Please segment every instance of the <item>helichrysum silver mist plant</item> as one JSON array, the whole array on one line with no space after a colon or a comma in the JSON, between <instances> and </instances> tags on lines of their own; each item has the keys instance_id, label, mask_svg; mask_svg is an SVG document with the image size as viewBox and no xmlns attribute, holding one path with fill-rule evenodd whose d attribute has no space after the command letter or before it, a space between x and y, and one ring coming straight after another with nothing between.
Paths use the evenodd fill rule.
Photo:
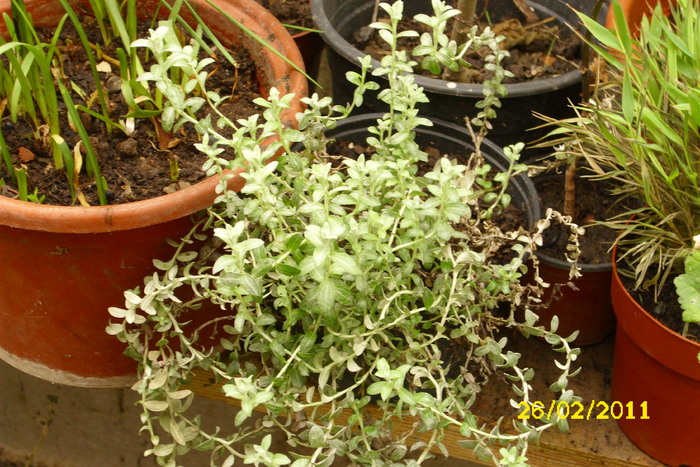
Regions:
<instances>
[{"instance_id":1,"label":"helichrysum silver mist plant","mask_svg":"<svg viewBox=\"0 0 700 467\"><path fill-rule=\"evenodd\" d=\"M204 134L200 149L210 157L206 170L226 175L242 166L219 157L222 150L232 148L244 158L246 185L240 194L221 188L218 202L189 236L176 243L174 257L155 263L159 271L146 279L143 287L125 292L125 307L109 309L114 319L106 330L127 344L127 354L139 361L139 380L133 387L140 395L143 429L153 444L146 454L155 456L160 465L174 466L188 450L210 450L213 464L229 466L237 462L269 466L324 466L342 457L354 465L416 465L446 449L442 443L447 430L459 431L463 446L499 465L526 465L528 445L549 427L566 428L566 421L553 414L540 420L517 419L519 401L531 402L534 370L521 364L519 354L509 349L508 329L544 338L559 355L560 376L551 387L555 399L569 403L576 398L567 387L578 351L570 346L572 338L556 335L556 320L546 327L535 324L542 280L524 283L523 274L535 266L533 252L550 222L561 217L551 211L531 229L502 230L490 218L511 202L505 187L509 179L527 168L518 162L520 145L506 149L508 168L494 177L478 152L462 162L443 158L424 175L418 175L418 165L428 157L415 140L415 128L432 124L417 113L416 105L427 100L410 73L414 65L396 45L397 38L416 33L396 31L404 7L401 1L383 5L391 22L374 25L393 50L371 73L369 58L362 58L362 70L347 77L358 86L353 103L343 106L315 95L306 99L298 130L283 127L278 117L291 99L272 90L261 115L236 123L220 119L190 121L187 110L174 105L175 121L191 122ZM367 143L376 153L346 160L328 153L324 132L343 120L363 98L364 90L377 88L370 75L384 75L391 85L379 95L392 109L368 129ZM194 370L211 371L222 384L223 393L241 405L228 430L204 431L201 418L187 412L194 395L183 384ZM512 407L502 415L514 421L488 426L470 410L488 376L496 371L512 382ZM217 311L214 319L194 326L186 323L202 309ZM273 449L271 434L274 430L288 440L283 453ZM459 361L447 361L444 351L456 343L464 353ZM391 431L395 421L413 416L414 423L404 431ZM475 135L487 130L487 114L474 121ZM218 330L215 346L205 345L199 337ZM236 127L232 137L222 138L220 127ZM508 259L496 260L495 251L509 251ZM261 422L248 423L255 410L261 413ZM474 41L496 42L495 37L475 36ZM368 406L379 408L371 418Z\"/></svg>"}]
</instances>

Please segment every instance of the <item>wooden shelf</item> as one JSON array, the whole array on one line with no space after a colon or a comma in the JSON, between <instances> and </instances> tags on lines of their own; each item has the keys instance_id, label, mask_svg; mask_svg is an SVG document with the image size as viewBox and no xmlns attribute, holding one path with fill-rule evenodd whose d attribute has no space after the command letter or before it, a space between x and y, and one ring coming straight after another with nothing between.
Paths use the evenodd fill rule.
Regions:
<instances>
[{"instance_id":1,"label":"wooden shelf","mask_svg":"<svg viewBox=\"0 0 700 467\"><path fill-rule=\"evenodd\" d=\"M659 467L663 465L647 456L636 448L624 435L613 420L570 420L570 433L562 433L552 428L543 434L540 446L531 446L528 455L530 464L535 467L569 467L608 466ZM582 368L581 373L571 380L570 387L585 401L609 401L609 389L612 361L612 337L601 344L585 348L577 362ZM555 369L552 363L554 356L547 345L539 341L521 339L514 343L528 365L538 370L544 367L544 371L538 371L535 392L543 397L549 393L545 388L555 379ZM489 413L505 414L511 409L508 400L512 395L507 392L507 386L496 381L488 384L475 406L475 412L487 417ZM188 386L196 395L236 406L236 400L226 398L211 374L203 373L194 375ZM460 447L456 441L463 439L456 430L448 433L444 442L451 455L450 465L457 467L456 459L466 461L466 465L492 465L476 458L471 451ZM410 429L413 419L407 418L398 423L397 430ZM367 417L379 416L379 409L371 405L367 410Z\"/></svg>"}]
</instances>

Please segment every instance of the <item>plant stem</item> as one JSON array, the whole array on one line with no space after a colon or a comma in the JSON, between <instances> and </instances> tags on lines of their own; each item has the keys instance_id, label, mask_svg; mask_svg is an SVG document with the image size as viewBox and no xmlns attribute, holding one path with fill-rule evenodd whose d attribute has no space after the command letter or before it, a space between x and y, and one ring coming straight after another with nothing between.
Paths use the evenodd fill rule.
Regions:
<instances>
[{"instance_id":1,"label":"plant stem","mask_svg":"<svg viewBox=\"0 0 700 467\"><path fill-rule=\"evenodd\" d=\"M566 168L564 183L564 199L563 214L575 218L576 210L575 202L576 200L576 192L575 179L577 168L577 159L575 156Z\"/></svg>"},{"instance_id":2,"label":"plant stem","mask_svg":"<svg viewBox=\"0 0 700 467\"><path fill-rule=\"evenodd\" d=\"M459 0L457 7L462 14L455 16L451 35L450 39L454 41L459 45L464 43L471 28L475 23L477 0ZM443 74L443 79L457 81L464 70L452 71L446 68Z\"/></svg>"},{"instance_id":3,"label":"plant stem","mask_svg":"<svg viewBox=\"0 0 700 467\"><path fill-rule=\"evenodd\" d=\"M582 89L582 103L588 103L591 92L591 75L593 74L591 68L591 50L590 43L592 35L589 29L584 32L584 40L582 46L581 56L582 56L581 64L582 82L583 86ZM593 18L598 18L599 15L605 0L597 0L593 10L592 15Z\"/></svg>"},{"instance_id":4,"label":"plant stem","mask_svg":"<svg viewBox=\"0 0 700 467\"><path fill-rule=\"evenodd\" d=\"M372 16L372 20L370 21L373 23L377 21L378 17L378 12L379 8L380 0L375 0L373 8Z\"/></svg>"}]
</instances>

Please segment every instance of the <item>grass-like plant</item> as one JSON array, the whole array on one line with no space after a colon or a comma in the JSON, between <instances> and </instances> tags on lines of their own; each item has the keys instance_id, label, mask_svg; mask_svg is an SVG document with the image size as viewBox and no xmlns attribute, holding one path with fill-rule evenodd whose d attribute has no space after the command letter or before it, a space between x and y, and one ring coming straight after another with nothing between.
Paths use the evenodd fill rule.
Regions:
<instances>
[{"instance_id":1,"label":"grass-like plant","mask_svg":"<svg viewBox=\"0 0 700 467\"><path fill-rule=\"evenodd\" d=\"M108 110L107 93L103 90L98 68L97 45L89 43L79 17L67 0L60 0L66 13L57 24L50 42L42 42L24 2L20 0L12 0L12 18L4 17L10 40L1 40L0 54L4 59L0 68L0 95L6 96L6 110L14 123L20 118L27 119L34 132L34 136L53 156L53 165L58 170L65 169L72 196L82 204L87 204L81 191L79 178L84 164L88 176L95 181L100 204L106 204L106 182L100 173L98 159L88 133L79 115L83 112L97 118L105 124L108 132L116 128L127 131L125 126L114 120ZM91 95L66 78L61 65L62 57L57 42L67 20L73 25L86 52L93 78L94 91ZM134 23L136 12L135 2L128 2L124 11L115 0L96 1L90 2L100 22L104 42L108 44L116 30L128 49L136 34ZM20 199L27 200L26 184L20 182L24 177L24 169L15 169L6 144L2 144L2 159L10 174L18 182ZM59 116L59 103L65 107L72 132L77 133L79 143L70 146ZM140 71L138 57L125 57L120 53L119 60L133 72ZM76 103L76 98L86 102L97 101L98 110L94 110L88 105Z\"/></svg>"},{"instance_id":2,"label":"grass-like plant","mask_svg":"<svg viewBox=\"0 0 700 467\"><path fill-rule=\"evenodd\" d=\"M621 272L634 278L636 289L653 289L657 294L666 282L683 271L685 258L694 249L700 218L700 184L698 168L700 157L700 94L698 76L700 65L700 16L697 0L679 0L668 17L658 6L649 18L644 19L637 34L631 33L618 2L612 4L615 21L615 30L608 30L592 19L581 15L582 20L594 39L590 44L603 60L604 66L600 84L589 102L577 107L578 117L553 123L560 127L552 132L564 146L561 152L565 158L573 155L585 161L599 179L613 179L618 187L614 195L635 200L641 207L629 210L604 224L619 231L617 239Z\"/></svg>"},{"instance_id":3,"label":"grass-like plant","mask_svg":"<svg viewBox=\"0 0 700 467\"><path fill-rule=\"evenodd\" d=\"M347 75L357 88L351 105L333 105L332 98L306 97L307 110L298 115L299 129L284 128L279 117L291 98L272 90L269 99L257 101L266 111L247 120L228 138L219 132L227 121L198 120L175 104L176 121L197 126L204 136L198 148L210 157L209 173L241 168L240 161L227 161L218 156L229 147L244 156L246 184L241 193L226 191L223 181L218 202L193 232L176 245L172 258L154 263L159 271L145 280L143 287L125 292L125 306L109 308L113 321L106 330L127 344L127 353L139 363L139 380L133 387L140 395L143 429L153 445L145 454L155 456L160 465L173 466L190 450L211 450L212 464L229 466L240 460L249 465L327 466L342 456L357 465L419 465L440 449L447 429L459 430L463 446L500 465L526 465L528 445L550 427L566 428L566 420L553 413L538 420L517 419L518 410L533 401L534 370L520 363L520 354L509 349L509 332L542 337L562 357L556 362L562 373L550 387L554 399L567 403L577 399L567 386L579 351L569 346L573 338L556 335L556 318L549 329L536 323L542 287L533 253L550 221L567 220L549 210L530 232L521 227L504 231L491 217L511 203L506 187L512 177L528 168L518 162L521 144L506 148L508 167L495 175L478 151L492 113L487 109L470 123L477 151L462 162L443 158L422 177L417 166L428 157L416 141L416 127L432 125L415 108L427 99L410 72L415 63L396 46L399 38L416 33L396 30L404 8L401 2L382 4L391 21L373 24L392 50L371 74L385 76L390 85L379 96L391 109L368 130L367 142L376 154L341 160L327 152L326 130L333 128L363 101L365 90L379 88L369 77L370 56L362 58L362 72ZM241 409L232 422L232 430L205 431L201 417L189 413L194 394L182 384L197 370L211 371L222 383L225 395L240 402ZM512 409L501 415L514 421L487 426L470 409L492 371L512 382ZM289 447L284 453L272 451L270 432L275 429L287 436ZM408 432L391 432L395 421L411 415L418 421ZM461 344L465 359L450 362L444 353L452 341ZM188 325L201 308L218 311L208 322ZM372 420L363 415L368 404L377 404L383 415ZM173 85L163 73L150 74L164 90ZM215 328L221 331L211 345L199 338ZM494 36L474 36L472 43L498 44ZM256 409L263 412L260 424L244 424ZM277 135L277 142L261 147L259 140ZM522 279L529 268L534 270L534 282ZM578 228L572 224L572 257ZM346 425L339 421L343 411L350 415ZM498 250L513 253L505 259L495 254Z\"/></svg>"}]
</instances>

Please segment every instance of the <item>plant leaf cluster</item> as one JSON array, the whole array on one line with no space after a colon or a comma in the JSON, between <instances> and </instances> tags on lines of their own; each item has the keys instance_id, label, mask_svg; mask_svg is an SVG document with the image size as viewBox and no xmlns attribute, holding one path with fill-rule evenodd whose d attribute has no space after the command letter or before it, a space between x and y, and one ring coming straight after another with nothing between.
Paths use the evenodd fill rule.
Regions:
<instances>
[{"instance_id":1,"label":"plant leaf cluster","mask_svg":"<svg viewBox=\"0 0 700 467\"><path fill-rule=\"evenodd\" d=\"M528 231L524 226L504 231L493 218L512 202L506 188L510 179L528 169L517 161L522 144L507 148L509 167L495 176L478 149L488 125L472 130L477 150L458 161L444 157L422 176L417 166L428 157L416 140L416 128L432 123L419 115L416 106L427 99L410 74L414 63L396 47L404 3L382 4L392 23L379 29L393 51L371 72L369 56L362 59L362 70L347 77L357 86L353 102L342 106L315 95L305 99L306 110L298 115L299 129L285 128L279 117L291 98L272 89L268 100L258 100L265 112L240 122L232 137L224 138L218 130L232 122L192 119L187 110L174 104L175 121L196 125L204 136L198 148L209 156L208 171L223 175L218 202L191 233L176 245L172 259L154 262L158 271L145 279L143 287L125 292L125 305L108 310L114 319L106 331L127 344L127 354L139 361L139 380L133 387L141 397L143 429L153 444L146 454L155 456L160 465L173 466L189 450L210 450L213 465L231 466L237 460L256 465L324 466L343 456L356 465L418 465L438 452L448 453L442 443L447 429L458 430L464 445L497 465L526 463L528 446L550 427L567 428L565 419L521 420L489 425L470 410L491 373L503 374L513 388L512 412L502 415L515 419L519 401L530 401L535 370L521 363L519 354L509 349L509 331L543 338L560 356L555 362L561 373L550 389L559 401L577 400L568 385L579 350L571 347L573 336L556 335L557 319L549 327L536 323L543 286L533 253L552 220L570 225L574 246L579 228L551 210ZM391 109L369 129L366 141L375 153L350 159L329 154L326 133L362 102L365 90L378 88L371 76L385 76L390 85L379 96ZM227 433L206 431L200 418L187 413L194 395L182 386L192 371L210 371L221 381L223 393L239 402L241 408ZM225 190L225 178L243 165L217 157L227 147L235 148L245 162L245 185L240 193ZM290 447L283 452L272 452L271 431L283 432ZM393 423L411 415L416 421L407 432L392 432ZM380 417L367 417L368 403L381 408ZM451 361L446 355L455 344L462 357ZM260 423L248 423L255 410L263 413ZM215 333L214 347L199 338ZM572 276L576 276L575 249L572 253ZM200 324L198 319L211 313L215 317ZM523 280L529 269L533 271L533 281ZM159 81L167 97L169 82Z\"/></svg>"}]
</instances>

